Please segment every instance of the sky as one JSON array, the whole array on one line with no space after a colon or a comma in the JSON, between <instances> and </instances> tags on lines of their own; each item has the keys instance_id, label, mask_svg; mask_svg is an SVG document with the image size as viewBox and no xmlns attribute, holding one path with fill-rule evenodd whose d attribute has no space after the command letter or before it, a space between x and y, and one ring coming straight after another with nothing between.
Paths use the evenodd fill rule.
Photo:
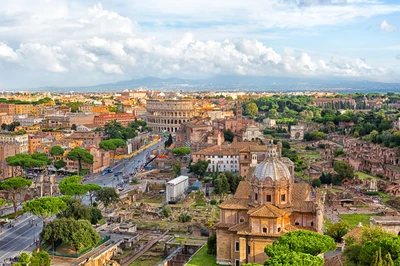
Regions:
<instances>
[{"instance_id":1,"label":"sky","mask_svg":"<svg viewBox=\"0 0 400 266\"><path fill-rule=\"evenodd\" d=\"M0 89L15 88L32 88L46 86L86 86L144 77L174 77L196 79L222 75L301 77L368 80L386 82L400 82L400 0L178 0L124 0L93 1L87 0L0 0Z\"/></svg>"}]
</instances>

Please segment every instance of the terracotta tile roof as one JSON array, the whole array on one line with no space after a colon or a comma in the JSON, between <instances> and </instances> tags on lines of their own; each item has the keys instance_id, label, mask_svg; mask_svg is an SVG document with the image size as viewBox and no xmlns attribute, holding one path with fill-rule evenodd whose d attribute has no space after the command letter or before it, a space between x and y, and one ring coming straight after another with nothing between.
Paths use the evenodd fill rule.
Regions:
<instances>
[{"instance_id":1,"label":"terracotta tile roof","mask_svg":"<svg viewBox=\"0 0 400 266\"><path fill-rule=\"evenodd\" d=\"M243 210L247 210L249 207L248 205L250 201L249 199L233 199L224 202L219 205L219 208L222 209L232 209L239 210L239 209Z\"/></svg>"},{"instance_id":2,"label":"terracotta tile roof","mask_svg":"<svg viewBox=\"0 0 400 266\"><path fill-rule=\"evenodd\" d=\"M220 223L218 223L214 226L217 228L228 228L232 227L232 224L224 223L218 222Z\"/></svg>"},{"instance_id":3,"label":"terracotta tile roof","mask_svg":"<svg viewBox=\"0 0 400 266\"><path fill-rule=\"evenodd\" d=\"M271 204L267 204L260 206L247 212L250 216L255 217L261 217L276 218L284 216L286 213L286 211L280 209Z\"/></svg>"},{"instance_id":4,"label":"terracotta tile roof","mask_svg":"<svg viewBox=\"0 0 400 266\"><path fill-rule=\"evenodd\" d=\"M303 201L308 200L307 198L309 195L311 191L311 189L310 185L304 182L299 182L301 183L294 183L293 185L292 194L292 198L294 202L299 201Z\"/></svg>"},{"instance_id":5,"label":"terracotta tile roof","mask_svg":"<svg viewBox=\"0 0 400 266\"><path fill-rule=\"evenodd\" d=\"M345 235L341 238L346 239L350 237L353 237L356 241L360 241L361 239L361 234L363 230L363 226L360 226L360 225L356 227L351 230Z\"/></svg>"},{"instance_id":6,"label":"terracotta tile roof","mask_svg":"<svg viewBox=\"0 0 400 266\"><path fill-rule=\"evenodd\" d=\"M229 231L242 231L248 229L249 225L249 224L247 221L246 223L238 224L233 226L229 228Z\"/></svg>"},{"instance_id":7,"label":"terracotta tile roof","mask_svg":"<svg viewBox=\"0 0 400 266\"><path fill-rule=\"evenodd\" d=\"M283 230L285 232L290 232L299 230L299 228L295 226L290 224L286 224Z\"/></svg>"},{"instance_id":8,"label":"terracotta tile roof","mask_svg":"<svg viewBox=\"0 0 400 266\"><path fill-rule=\"evenodd\" d=\"M340 254L336 255L331 257L325 258L324 266L343 266L342 258Z\"/></svg>"},{"instance_id":9,"label":"terracotta tile roof","mask_svg":"<svg viewBox=\"0 0 400 266\"><path fill-rule=\"evenodd\" d=\"M312 201L294 201L292 210L295 211L305 213L314 213L315 211L315 203Z\"/></svg>"},{"instance_id":10,"label":"terracotta tile roof","mask_svg":"<svg viewBox=\"0 0 400 266\"><path fill-rule=\"evenodd\" d=\"M240 181L240 182L234 195L234 198L237 199L249 199L251 196L251 186L249 182L245 181Z\"/></svg>"}]
</instances>

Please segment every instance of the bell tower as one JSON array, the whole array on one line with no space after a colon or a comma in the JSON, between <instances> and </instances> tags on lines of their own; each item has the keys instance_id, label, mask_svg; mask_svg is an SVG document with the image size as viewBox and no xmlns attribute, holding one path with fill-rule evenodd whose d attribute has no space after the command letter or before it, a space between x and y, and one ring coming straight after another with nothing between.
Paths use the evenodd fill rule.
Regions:
<instances>
[{"instance_id":1,"label":"bell tower","mask_svg":"<svg viewBox=\"0 0 400 266\"><path fill-rule=\"evenodd\" d=\"M238 99L236 103L236 118L238 121L242 119L242 104L240 99Z\"/></svg>"}]
</instances>

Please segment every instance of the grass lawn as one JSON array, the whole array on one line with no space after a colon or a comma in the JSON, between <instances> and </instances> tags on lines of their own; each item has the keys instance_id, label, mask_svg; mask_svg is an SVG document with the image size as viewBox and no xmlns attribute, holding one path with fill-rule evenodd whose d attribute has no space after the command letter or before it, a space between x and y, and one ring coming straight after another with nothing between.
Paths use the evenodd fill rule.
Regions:
<instances>
[{"instance_id":1,"label":"grass lawn","mask_svg":"<svg viewBox=\"0 0 400 266\"><path fill-rule=\"evenodd\" d=\"M130 264L128 265L131 266L142 266L157 265L162 261L162 257L160 256L154 256L147 258L142 261L141 262L140 258L136 260Z\"/></svg>"},{"instance_id":2,"label":"grass lawn","mask_svg":"<svg viewBox=\"0 0 400 266\"><path fill-rule=\"evenodd\" d=\"M211 266L217 266L216 259L213 255L207 254L207 245L204 245L195 255L186 265L187 266L200 266L204 265Z\"/></svg>"},{"instance_id":3,"label":"grass lawn","mask_svg":"<svg viewBox=\"0 0 400 266\"><path fill-rule=\"evenodd\" d=\"M7 215L1 216L0 218L5 219L3 218L14 219L14 213L14 212ZM17 211L17 217L21 216L24 212L21 210L19 211Z\"/></svg>"},{"instance_id":4,"label":"grass lawn","mask_svg":"<svg viewBox=\"0 0 400 266\"><path fill-rule=\"evenodd\" d=\"M377 216L377 214L340 214L339 217L348 222L350 226L350 228L354 228L354 227L358 226L359 222L361 222L363 226L369 226L370 222L370 217L373 216Z\"/></svg>"},{"instance_id":5,"label":"grass lawn","mask_svg":"<svg viewBox=\"0 0 400 266\"><path fill-rule=\"evenodd\" d=\"M364 179L369 178L373 179L378 180L379 178L366 174L362 172L355 172L354 174L359 176L360 179Z\"/></svg>"}]
</instances>

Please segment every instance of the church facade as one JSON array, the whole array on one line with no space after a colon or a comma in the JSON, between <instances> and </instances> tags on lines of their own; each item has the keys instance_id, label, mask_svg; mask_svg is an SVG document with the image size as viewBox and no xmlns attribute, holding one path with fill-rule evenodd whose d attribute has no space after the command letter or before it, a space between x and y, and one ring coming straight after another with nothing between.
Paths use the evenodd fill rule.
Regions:
<instances>
[{"instance_id":1,"label":"church facade","mask_svg":"<svg viewBox=\"0 0 400 266\"><path fill-rule=\"evenodd\" d=\"M275 146L272 142L267 145L266 159L252 169L245 180L241 181L233 198L220 204L220 222L216 224L217 246L217 263L223 265L233 265L238 266L245 263L256 263L263 264L267 257L263 250L265 246L272 243L285 233L300 229L306 229L322 233L323 221L323 199L318 195L313 195L311 188L306 182L295 183L293 171L295 165L287 158L281 157L281 143Z\"/></svg>"}]
</instances>

